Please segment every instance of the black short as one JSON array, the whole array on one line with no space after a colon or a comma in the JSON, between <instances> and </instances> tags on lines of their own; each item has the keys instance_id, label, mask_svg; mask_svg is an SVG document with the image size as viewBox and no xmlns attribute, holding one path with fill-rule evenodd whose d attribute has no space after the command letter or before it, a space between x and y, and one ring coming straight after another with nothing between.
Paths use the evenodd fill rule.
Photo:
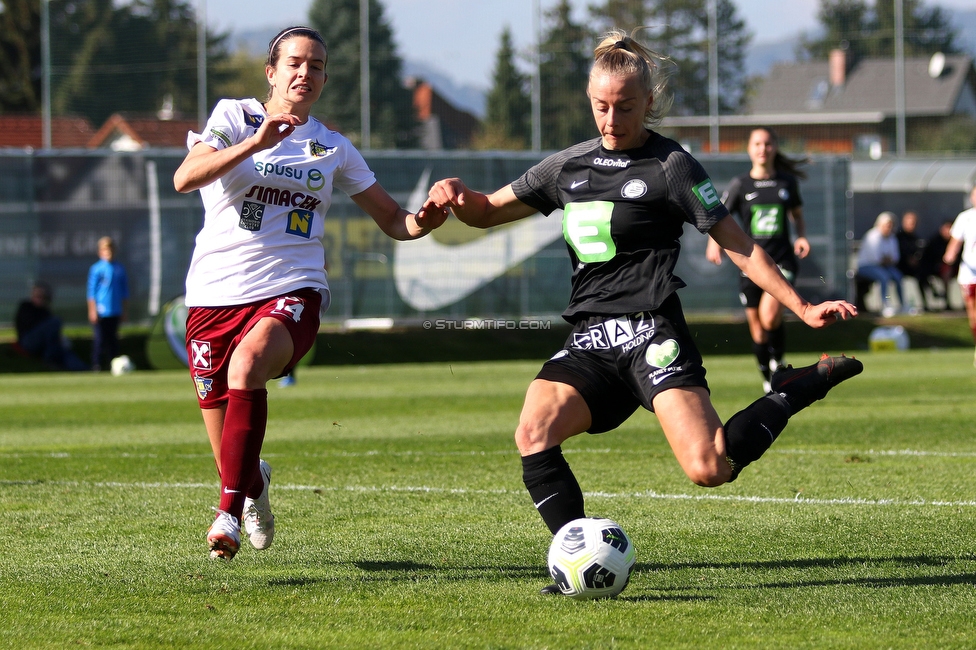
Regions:
<instances>
[{"instance_id":1,"label":"black short","mask_svg":"<svg viewBox=\"0 0 976 650\"><path fill-rule=\"evenodd\" d=\"M759 307L760 301L764 290L757 285L747 276L740 274L739 281L740 290L739 295L740 301L743 307L755 309ZM791 285L795 283L796 271L791 271L789 267L784 264L779 264L779 268Z\"/></svg>"},{"instance_id":2,"label":"black short","mask_svg":"<svg viewBox=\"0 0 976 650\"><path fill-rule=\"evenodd\" d=\"M577 389L588 405L592 420L589 433L601 433L614 429L625 421L641 406L653 412L653 399L658 393L670 388L689 386L707 387L702 359L686 323L677 294L672 294L657 310L617 317L599 316L589 317L575 325L563 349L547 361L536 378L567 384Z\"/></svg>"}]
</instances>

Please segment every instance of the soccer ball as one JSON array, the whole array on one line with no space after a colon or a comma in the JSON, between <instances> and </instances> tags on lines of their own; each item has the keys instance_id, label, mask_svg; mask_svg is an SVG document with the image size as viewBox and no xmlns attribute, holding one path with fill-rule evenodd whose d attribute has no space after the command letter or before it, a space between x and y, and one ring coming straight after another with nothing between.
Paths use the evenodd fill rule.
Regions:
<instances>
[{"instance_id":1,"label":"soccer ball","mask_svg":"<svg viewBox=\"0 0 976 650\"><path fill-rule=\"evenodd\" d=\"M135 370L135 365L127 355L122 355L111 360L111 375L118 376L130 373Z\"/></svg>"},{"instance_id":2,"label":"soccer ball","mask_svg":"<svg viewBox=\"0 0 976 650\"><path fill-rule=\"evenodd\" d=\"M628 583L635 561L635 549L631 541L620 525L610 519L600 518L580 518L567 523L555 535L548 551L548 566L551 575L563 594L576 599L592 599L613 597L621 593Z\"/></svg>"}]
</instances>

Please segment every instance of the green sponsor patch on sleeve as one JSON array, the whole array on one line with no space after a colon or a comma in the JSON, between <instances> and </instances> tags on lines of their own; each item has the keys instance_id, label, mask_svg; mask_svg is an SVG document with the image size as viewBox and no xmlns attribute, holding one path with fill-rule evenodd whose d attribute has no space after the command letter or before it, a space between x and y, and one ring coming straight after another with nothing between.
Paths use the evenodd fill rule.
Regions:
<instances>
[{"instance_id":1,"label":"green sponsor patch on sleeve","mask_svg":"<svg viewBox=\"0 0 976 650\"><path fill-rule=\"evenodd\" d=\"M230 139L229 135L220 130L216 128L211 128L210 132L212 136L222 141L225 146L229 147L232 143Z\"/></svg>"},{"instance_id":2,"label":"green sponsor patch on sleeve","mask_svg":"<svg viewBox=\"0 0 976 650\"><path fill-rule=\"evenodd\" d=\"M720 198L710 179L706 179L692 188L696 196L706 209L710 210L717 206L720 202Z\"/></svg>"}]
</instances>

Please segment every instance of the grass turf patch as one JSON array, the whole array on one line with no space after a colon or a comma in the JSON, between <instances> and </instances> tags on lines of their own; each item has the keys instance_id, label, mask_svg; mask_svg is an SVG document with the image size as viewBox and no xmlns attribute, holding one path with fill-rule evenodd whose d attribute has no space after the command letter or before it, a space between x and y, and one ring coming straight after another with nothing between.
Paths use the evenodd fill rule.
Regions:
<instances>
[{"instance_id":1,"label":"grass turf patch","mask_svg":"<svg viewBox=\"0 0 976 650\"><path fill-rule=\"evenodd\" d=\"M214 648L421 647L519 648L600 647L855 648L973 647L971 617L976 601L972 426L976 413L971 350L864 354L865 372L794 418L772 449L732 484L711 491L694 486L682 475L652 414L639 412L613 434L575 437L563 446L586 494L588 514L614 517L637 545L638 563L629 588L616 600L584 603L536 594L548 581L544 564L549 537L524 490L512 436L525 390L540 362L409 364L302 368L295 387L281 390L270 384L270 426L263 454L275 469L271 496L279 528L273 547L260 553L246 545L230 564L207 560L204 537L219 488L191 385L184 372L139 372L123 377L47 373L0 376L0 405L6 421L0 435L0 620L0 647ZM749 356L705 358L715 406L725 419L758 397L759 379ZM798 365L815 360L799 353L788 359Z\"/></svg>"}]
</instances>

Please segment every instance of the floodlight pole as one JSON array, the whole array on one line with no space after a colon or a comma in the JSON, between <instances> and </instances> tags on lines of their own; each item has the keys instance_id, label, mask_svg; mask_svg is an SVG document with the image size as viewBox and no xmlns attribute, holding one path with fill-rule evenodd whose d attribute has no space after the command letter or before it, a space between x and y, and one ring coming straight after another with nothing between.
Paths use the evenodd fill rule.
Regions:
<instances>
[{"instance_id":1,"label":"floodlight pole","mask_svg":"<svg viewBox=\"0 0 976 650\"><path fill-rule=\"evenodd\" d=\"M708 22L708 32L709 80L709 121L710 153L714 154L719 153L720 146L719 127L719 86L718 82L717 7L717 0L708 0L707 6Z\"/></svg>"},{"instance_id":2,"label":"floodlight pole","mask_svg":"<svg viewBox=\"0 0 976 650\"><path fill-rule=\"evenodd\" d=\"M905 67L904 42L904 29L903 0L894 0L895 36L895 78L896 150L898 157L903 157L906 152L906 114Z\"/></svg>"},{"instance_id":3,"label":"floodlight pole","mask_svg":"<svg viewBox=\"0 0 976 650\"><path fill-rule=\"evenodd\" d=\"M360 0L360 78L361 100L360 110L361 114L361 140L360 149L369 151L371 138L370 109L370 82L369 59L370 55L369 38L369 0Z\"/></svg>"},{"instance_id":4,"label":"floodlight pole","mask_svg":"<svg viewBox=\"0 0 976 650\"><path fill-rule=\"evenodd\" d=\"M533 0L533 28L535 40L535 64L531 84L531 149L536 152L541 151L541 35L540 0Z\"/></svg>"},{"instance_id":5,"label":"floodlight pole","mask_svg":"<svg viewBox=\"0 0 976 650\"><path fill-rule=\"evenodd\" d=\"M41 47L42 69L41 99L42 107L42 149L52 149L51 106L51 64L50 41L50 15L49 0L41 0Z\"/></svg>"},{"instance_id":6,"label":"floodlight pole","mask_svg":"<svg viewBox=\"0 0 976 650\"><path fill-rule=\"evenodd\" d=\"M198 99L198 125L201 133L206 125L208 110L206 95L207 87L207 46L206 23L206 0L199 0L197 14L197 39Z\"/></svg>"}]
</instances>

